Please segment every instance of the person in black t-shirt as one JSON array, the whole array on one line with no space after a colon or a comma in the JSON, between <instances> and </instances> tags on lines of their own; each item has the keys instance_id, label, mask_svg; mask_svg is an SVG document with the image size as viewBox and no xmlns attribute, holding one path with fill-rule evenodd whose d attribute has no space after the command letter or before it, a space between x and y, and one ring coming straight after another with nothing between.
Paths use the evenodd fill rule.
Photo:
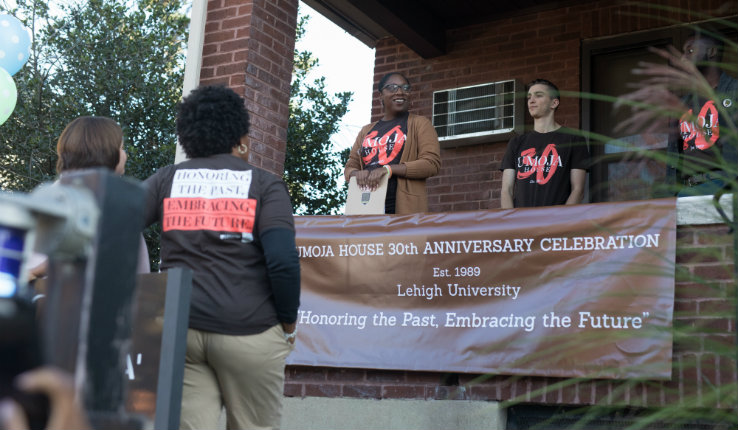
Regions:
<instances>
[{"instance_id":1,"label":"person in black t-shirt","mask_svg":"<svg viewBox=\"0 0 738 430\"><path fill-rule=\"evenodd\" d=\"M646 78L638 82L636 90L620 97L615 106L630 105L632 112L629 118L617 126L616 131L663 132L664 117L669 118L668 125L667 167L664 187L658 194L664 196L691 196L715 194L727 184L734 183L738 174L738 139L736 135L738 120L738 81L723 70L722 58L725 39L717 29L710 29L710 24L691 33L684 44L681 52L671 45L666 49L651 48L651 51L664 59L665 63L641 63L631 73Z\"/></svg>"},{"instance_id":2,"label":"person in black t-shirt","mask_svg":"<svg viewBox=\"0 0 738 430\"><path fill-rule=\"evenodd\" d=\"M284 381L285 359L294 347L300 292L300 275L291 202L286 187L281 178L251 165L243 158L248 149L249 117L242 97L226 87L206 86L195 90L179 105L177 117L177 134L189 160L162 168L144 182L147 187L146 223L161 222L161 268L188 267L194 272L185 365L180 429L217 428L222 406L226 406L227 428L278 428L280 423Z\"/></svg>"},{"instance_id":3,"label":"person in black t-shirt","mask_svg":"<svg viewBox=\"0 0 738 430\"><path fill-rule=\"evenodd\" d=\"M684 44L682 59L695 65L714 92L713 94L700 94L690 93L682 98L684 113L678 124L673 124L669 136L668 151L679 159L678 163L667 168L666 182L671 184L684 185L677 195L682 196L713 194L719 190L730 177L722 163L733 168L738 161L735 142L726 143L730 138L729 128L725 125L738 120L738 81L722 71L718 65L722 59L723 41L717 38L696 31ZM731 174L735 177L735 168Z\"/></svg>"},{"instance_id":4,"label":"person in black t-shirt","mask_svg":"<svg viewBox=\"0 0 738 430\"><path fill-rule=\"evenodd\" d=\"M560 102L558 87L546 80L538 79L527 85L528 110L534 120L534 130L511 139L509 143L501 165L503 173L501 195L500 199L502 208L545 206L580 203L583 195L588 155L586 143L572 131L568 131L555 121L554 114Z\"/></svg>"}]
</instances>

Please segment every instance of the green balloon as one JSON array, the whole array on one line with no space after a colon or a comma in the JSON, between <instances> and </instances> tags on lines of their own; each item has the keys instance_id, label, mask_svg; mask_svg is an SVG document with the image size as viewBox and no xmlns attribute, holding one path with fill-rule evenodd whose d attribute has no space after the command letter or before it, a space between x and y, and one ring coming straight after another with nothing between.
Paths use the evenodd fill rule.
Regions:
<instances>
[{"instance_id":1,"label":"green balloon","mask_svg":"<svg viewBox=\"0 0 738 430\"><path fill-rule=\"evenodd\" d=\"M17 88L10 74L0 66L0 125L2 125L10 116L16 106L17 98Z\"/></svg>"}]
</instances>

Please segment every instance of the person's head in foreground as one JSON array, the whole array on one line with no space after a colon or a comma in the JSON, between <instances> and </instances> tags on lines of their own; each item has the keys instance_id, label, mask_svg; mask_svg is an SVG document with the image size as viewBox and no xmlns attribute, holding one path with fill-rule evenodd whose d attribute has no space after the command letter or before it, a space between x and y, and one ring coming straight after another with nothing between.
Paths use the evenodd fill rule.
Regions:
<instances>
[{"instance_id":1,"label":"person's head in foreground","mask_svg":"<svg viewBox=\"0 0 738 430\"><path fill-rule=\"evenodd\" d=\"M121 127L113 120L107 117L89 116L84 116L76 119L68 124L59 137L57 145L58 160L56 165L57 173L73 170L100 167L106 167L121 175L124 173L127 156L123 148L123 133Z\"/></svg>"},{"instance_id":2,"label":"person's head in foreground","mask_svg":"<svg viewBox=\"0 0 738 430\"><path fill-rule=\"evenodd\" d=\"M244 99L229 88L222 86L202 86L192 91L178 106L176 128L180 144L189 158L202 158L224 153L232 153L242 145L247 145L247 136L249 129L249 115L246 109Z\"/></svg>"}]
</instances>

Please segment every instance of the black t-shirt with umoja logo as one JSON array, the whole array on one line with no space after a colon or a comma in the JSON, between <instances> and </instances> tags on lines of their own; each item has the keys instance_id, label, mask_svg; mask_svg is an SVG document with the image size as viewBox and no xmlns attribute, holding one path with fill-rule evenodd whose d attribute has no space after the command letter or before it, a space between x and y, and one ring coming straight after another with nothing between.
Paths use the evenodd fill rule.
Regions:
<instances>
[{"instance_id":1,"label":"black t-shirt with umoja logo","mask_svg":"<svg viewBox=\"0 0 738 430\"><path fill-rule=\"evenodd\" d=\"M399 164L407 137L408 123L408 113L405 113L396 118L388 121L381 120L377 122L367 135L363 138L360 150L360 155L365 169L370 170L378 168L383 168L384 165ZM397 180L394 176L388 180L388 187L385 202L385 214L395 214L395 206L397 186Z\"/></svg>"},{"instance_id":2,"label":"black t-shirt with umoja logo","mask_svg":"<svg viewBox=\"0 0 738 430\"><path fill-rule=\"evenodd\" d=\"M737 103L738 91L738 81L723 73L717 87L715 100L708 100L690 94L683 99L689 110L679 119L679 137L681 141L680 151L691 158L692 166L686 166L688 171L692 167L707 171L718 169L720 157L725 157L728 163L736 162L735 149L735 143L725 144L726 137L721 138L721 124L723 124L723 131L730 140L729 128L724 125L729 124L728 117L735 121L738 117Z\"/></svg>"},{"instance_id":3,"label":"black t-shirt with umoja logo","mask_svg":"<svg viewBox=\"0 0 738 430\"><path fill-rule=\"evenodd\" d=\"M516 176L513 194L513 201L514 207L527 207L548 206L564 204L571 192L571 184L570 175L571 169L579 169L586 170L588 162L588 150L586 144L581 138L561 128L555 131L547 133L539 133L534 131L513 137L509 143L501 165L501 170L510 169L516 170Z\"/></svg>"}]
</instances>

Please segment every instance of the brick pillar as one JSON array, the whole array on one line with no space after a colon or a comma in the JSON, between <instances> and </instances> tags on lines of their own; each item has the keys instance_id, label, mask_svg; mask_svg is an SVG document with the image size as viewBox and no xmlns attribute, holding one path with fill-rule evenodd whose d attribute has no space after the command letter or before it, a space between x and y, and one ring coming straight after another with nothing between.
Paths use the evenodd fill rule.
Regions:
<instances>
[{"instance_id":1,"label":"brick pillar","mask_svg":"<svg viewBox=\"0 0 738 430\"><path fill-rule=\"evenodd\" d=\"M298 0L209 0L208 5L200 80L201 85L224 84L230 87L245 98L251 118L250 141L250 163L281 176L283 172L289 112L289 101L298 6Z\"/></svg>"}]
</instances>

